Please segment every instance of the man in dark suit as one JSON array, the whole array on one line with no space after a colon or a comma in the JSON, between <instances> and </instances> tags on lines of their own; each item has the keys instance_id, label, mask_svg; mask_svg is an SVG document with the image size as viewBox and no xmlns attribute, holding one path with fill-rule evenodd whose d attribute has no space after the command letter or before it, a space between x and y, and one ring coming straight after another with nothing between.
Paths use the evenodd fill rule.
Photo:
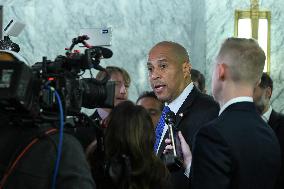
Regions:
<instances>
[{"instance_id":1,"label":"man in dark suit","mask_svg":"<svg viewBox=\"0 0 284 189\"><path fill-rule=\"evenodd\" d=\"M183 134L187 142L191 145L193 137L203 124L217 117L219 109L218 104L209 96L200 92L193 84L191 80L191 74L190 76L191 66L188 54L185 48L179 44L174 42L164 41L157 44L150 50L148 58L147 69L148 67L149 80L152 88L159 100L163 101L168 108L176 114L176 126ZM165 145L165 139L168 135L168 128L167 124L163 124L158 123L156 130L156 139L155 150L157 155L161 158ZM183 170L172 173L173 183L174 188L188 188L188 180L184 174ZM160 121L162 123L163 117L162 115Z\"/></svg>"},{"instance_id":2,"label":"man in dark suit","mask_svg":"<svg viewBox=\"0 0 284 189\"><path fill-rule=\"evenodd\" d=\"M265 73L263 73L261 78L261 82L259 84L255 89L253 98L258 110L261 115L263 119L274 131L278 139L281 148L282 162L280 174L278 178L277 183L275 187L275 189L283 189L284 187L284 115L279 113L272 109L271 105L270 104L270 99L272 95L273 87L273 82L269 75Z\"/></svg>"},{"instance_id":3,"label":"man in dark suit","mask_svg":"<svg viewBox=\"0 0 284 189\"><path fill-rule=\"evenodd\" d=\"M280 168L280 148L276 137L273 131L261 118L258 114L253 102L253 92L260 79L264 65L265 59L265 54L256 41L252 39L228 38L222 45L216 60L212 77L212 92L215 99L219 102L221 109L218 118L201 128L198 132L195 138L192 150L192 162L190 172L191 185L192 189L206 189L210 188L227 189L269 189L273 188ZM189 149L184 140L181 134L179 133L184 155L190 156ZM190 160L185 162L190 165ZM186 160L191 159L187 156Z\"/></svg>"}]
</instances>

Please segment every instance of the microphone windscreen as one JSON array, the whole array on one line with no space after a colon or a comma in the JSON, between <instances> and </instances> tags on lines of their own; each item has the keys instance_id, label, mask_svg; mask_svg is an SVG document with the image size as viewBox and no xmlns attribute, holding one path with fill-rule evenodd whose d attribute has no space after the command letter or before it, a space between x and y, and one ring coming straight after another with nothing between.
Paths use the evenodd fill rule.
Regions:
<instances>
[{"instance_id":1,"label":"microphone windscreen","mask_svg":"<svg viewBox=\"0 0 284 189\"><path fill-rule=\"evenodd\" d=\"M109 58L111 58L113 54L113 52L109 49L104 47L98 46L92 46L91 50L92 49L94 49L95 52L98 53L99 57L101 58L101 56L106 59Z\"/></svg>"},{"instance_id":2,"label":"microphone windscreen","mask_svg":"<svg viewBox=\"0 0 284 189\"><path fill-rule=\"evenodd\" d=\"M113 53L110 49L102 47L100 47L101 49L103 58L111 58L113 54Z\"/></svg>"}]
</instances>

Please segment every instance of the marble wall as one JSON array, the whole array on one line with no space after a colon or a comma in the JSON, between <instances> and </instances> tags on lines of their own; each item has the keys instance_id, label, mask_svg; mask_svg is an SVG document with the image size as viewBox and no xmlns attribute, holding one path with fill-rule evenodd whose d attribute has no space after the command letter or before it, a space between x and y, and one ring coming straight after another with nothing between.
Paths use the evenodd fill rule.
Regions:
<instances>
[{"instance_id":1,"label":"marble wall","mask_svg":"<svg viewBox=\"0 0 284 189\"><path fill-rule=\"evenodd\" d=\"M147 54L150 48L156 43L163 40L172 40L180 43L188 49L190 54L193 67L198 69L204 73L206 77L208 91L210 91L210 87L212 67L212 63L219 46L223 39L233 35L234 17L234 10L238 8L245 8L249 7L249 0L221 0L217 1L213 0L167 0L110 0L106 1L98 0L83 0L79 1L61 0L0 0L0 4L4 5L4 26L12 19L21 21L27 23L24 31L16 38L11 38L21 46L21 54L29 60L30 64L41 60L42 56L46 56L52 60L59 54L64 54L64 48L70 45L72 38L76 37L79 33L79 28L94 28L106 26L111 26L113 29L113 36L111 48L114 54L112 58L101 62L101 66L114 65L121 66L129 71L133 81L130 90L130 99L135 101L139 93L149 88L146 68ZM283 73L284 65L281 60L284 60L284 54L282 48L284 41L284 10L281 10L284 4L283 0L264 0L260 2L260 8L269 8L272 12L271 75L274 80L275 87L272 99L273 105L277 111L284 111L284 87L281 83L284 79Z\"/></svg>"},{"instance_id":2,"label":"marble wall","mask_svg":"<svg viewBox=\"0 0 284 189\"><path fill-rule=\"evenodd\" d=\"M232 0L234 1L222 0L218 1L218 5L215 0L205 0L206 11L205 16L204 23L206 26L206 51L204 55L206 58L206 67L204 71L206 75L207 87L209 88L211 82L212 64L214 60L219 47L223 40L223 39L234 35L234 9L247 9L250 5L250 1L246 0ZM281 8L284 7L284 1L280 0L260 0L260 9L270 9L272 17L271 34L271 76L274 82L274 88L272 97L271 101L272 103L272 107L279 111L284 112L284 84L281 82L284 82L284 49L283 51L284 43L284 29L283 25L284 21L284 10ZM201 27L198 23L194 24L192 21L192 28ZM201 26L202 31L205 26Z\"/></svg>"}]
</instances>

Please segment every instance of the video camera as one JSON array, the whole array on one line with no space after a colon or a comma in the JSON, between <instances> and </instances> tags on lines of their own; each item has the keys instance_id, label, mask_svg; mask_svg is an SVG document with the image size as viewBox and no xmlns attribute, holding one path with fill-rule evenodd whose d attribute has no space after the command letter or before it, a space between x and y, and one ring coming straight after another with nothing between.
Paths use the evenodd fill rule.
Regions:
<instances>
[{"instance_id":1,"label":"video camera","mask_svg":"<svg viewBox=\"0 0 284 189\"><path fill-rule=\"evenodd\" d=\"M84 35L73 39L70 48L66 49L66 56L59 55L54 61L47 60L44 56L42 62L36 62L33 66L29 67L21 57L16 53L10 50L9 44L15 44L6 38L0 41L0 58L0 114L19 118L22 120L37 120L41 119L48 120L57 120L59 109L55 94L59 94L61 100L65 119L68 115L73 116L79 114L82 107L88 108L103 107L113 107L115 90L115 83L110 81L107 72L104 80L98 80L94 78L87 78L79 79L86 70L91 71L92 68L102 71L106 70L99 65L101 58L110 58L112 55L112 51L106 48L98 46L91 46L86 43L89 37ZM81 43L86 47L84 53L72 52L74 46Z\"/></svg>"}]
</instances>

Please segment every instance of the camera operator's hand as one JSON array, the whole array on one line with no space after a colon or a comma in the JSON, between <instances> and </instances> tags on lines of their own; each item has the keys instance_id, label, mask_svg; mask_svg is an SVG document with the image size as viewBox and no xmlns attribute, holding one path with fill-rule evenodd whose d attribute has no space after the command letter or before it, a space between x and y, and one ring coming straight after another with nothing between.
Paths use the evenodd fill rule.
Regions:
<instances>
[{"instance_id":1,"label":"camera operator's hand","mask_svg":"<svg viewBox=\"0 0 284 189\"><path fill-rule=\"evenodd\" d=\"M191 164L192 158L192 154L188 144L186 142L181 132L179 130L178 135L181 144L181 148L183 156L184 166L184 168L189 169ZM165 139L165 143L167 144L163 153L165 154L171 151L173 148L171 141L171 139Z\"/></svg>"}]
</instances>

